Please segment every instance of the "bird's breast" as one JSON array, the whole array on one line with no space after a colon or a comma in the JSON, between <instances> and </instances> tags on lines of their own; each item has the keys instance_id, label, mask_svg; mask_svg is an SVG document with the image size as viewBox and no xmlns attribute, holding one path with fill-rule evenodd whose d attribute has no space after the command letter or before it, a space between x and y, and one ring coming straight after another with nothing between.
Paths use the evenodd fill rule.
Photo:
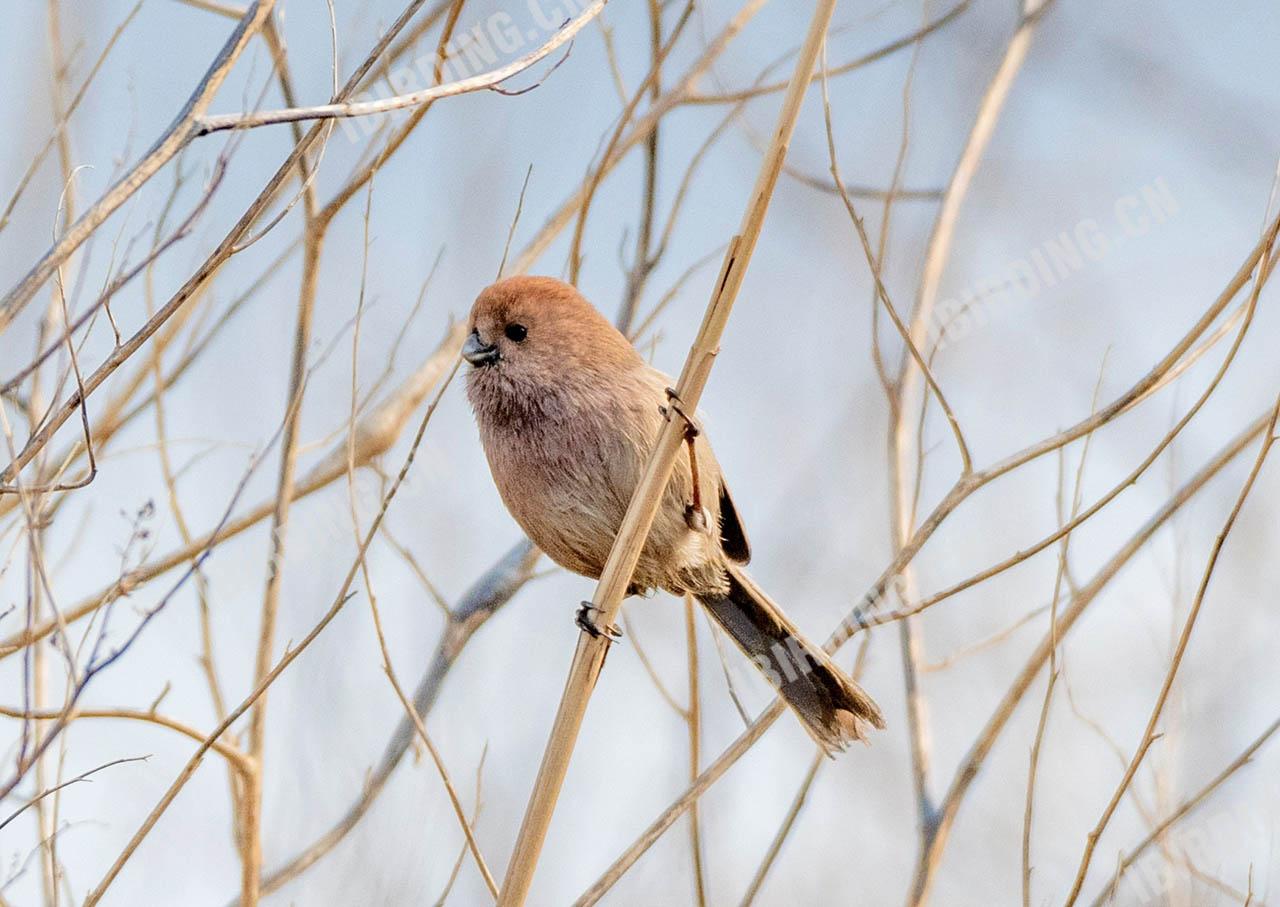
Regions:
<instances>
[{"instance_id":1,"label":"bird's breast","mask_svg":"<svg viewBox=\"0 0 1280 907\"><path fill-rule=\"evenodd\" d=\"M529 537L556 562L578 573L597 577L602 569L643 465L642 454L630 440L627 427L612 423L598 411L575 412L562 408L537 420L507 420L481 426L483 443L495 483L509 511Z\"/></svg>"},{"instance_id":2,"label":"bird's breast","mask_svg":"<svg viewBox=\"0 0 1280 907\"><path fill-rule=\"evenodd\" d=\"M509 406L493 394L476 410L483 444L496 485L508 509L530 539L562 567L596 579L600 575L661 426L666 377L649 371L613 377L612 381L544 388L534 395L524 388ZM695 578L708 570L718 576L718 468L703 440L704 460L701 465L704 505L711 510L711 521L701 532L691 529L685 515L691 487L688 461L678 457L670 484L655 519L632 580L637 587L699 588L707 582Z\"/></svg>"}]
</instances>

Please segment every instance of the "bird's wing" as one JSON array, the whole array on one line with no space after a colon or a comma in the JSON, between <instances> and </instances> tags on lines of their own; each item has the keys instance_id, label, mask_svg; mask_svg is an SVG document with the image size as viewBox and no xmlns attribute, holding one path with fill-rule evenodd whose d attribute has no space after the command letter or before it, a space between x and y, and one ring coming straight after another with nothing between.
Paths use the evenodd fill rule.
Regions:
<instances>
[{"instance_id":1,"label":"bird's wing","mask_svg":"<svg viewBox=\"0 0 1280 907\"><path fill-rule=\"evenodd\" d=\"M727 485L722 476L719 488L719 506L721 521L721 537L722 549L727 557L736 564L748 564L751 555L749 541Z\"/></svg>"}]
</instances>

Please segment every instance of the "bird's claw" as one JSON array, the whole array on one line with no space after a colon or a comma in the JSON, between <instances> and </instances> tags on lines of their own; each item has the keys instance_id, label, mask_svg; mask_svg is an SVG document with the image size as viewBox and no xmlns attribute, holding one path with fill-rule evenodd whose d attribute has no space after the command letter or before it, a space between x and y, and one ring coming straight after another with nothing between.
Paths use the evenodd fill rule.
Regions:
<instances>
[{"instance_id":1,"label":"bird's claw","mask_svg":"<svg viewBox=\"0 0 1280 907\"><path fill-rule=\"evenodd\" d=\"M623 635L622 631L612 626L602 628L596 620L601 611L590 601L583 601L575 616L575 623L582 630L595 638L605 637L610 643L620 641Z\"/></svg>"},{"instance_id":2,"label":"bird's claw","mask_svg":"<svg viewBox=\"0 0 1280 907\"><path fill-rule=\"evenodd\" d=\"M685 435L687 439L696 438L701 432L701 428L697 421L684 410L682 402L674 387L666 387L665 392L668 402L668 406L663 406L659 408L669 421L672 412L678 414L686 424L686 430Z\"/></svg>"},{"instance_id":3,"label":"bird's claw","mask_svg":"<svg viewBox=\"0 0 1280 907\"><path fill-rule=\"evenodd\" d=\"M691 503L685 505L685 511L684 515L686 524L696 532L706 532L710 524L710 515L705 507L696 507Z\"/></svg>"}]
</instances>

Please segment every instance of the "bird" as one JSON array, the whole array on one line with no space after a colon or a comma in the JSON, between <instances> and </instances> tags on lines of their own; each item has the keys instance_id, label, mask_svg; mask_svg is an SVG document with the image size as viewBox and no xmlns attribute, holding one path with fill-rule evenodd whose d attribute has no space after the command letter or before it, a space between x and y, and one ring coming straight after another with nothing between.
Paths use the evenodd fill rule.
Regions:
<instances>
[{"instance_id":1,"label":"bird","mask_svg":"<svg viewBox=\"0 0 1280 907\"><path fill-rule=\"evenodd\" d=\"M743 522L698 418L683 411L668 376L650 366L631 344L574 286L550 277L519 275L499 280L479 293L469 314L462 356L469 365L464 383L484 452L500 497L517 524L552 561L573 572L598 580L664 420L686 418L687 455L678 457L635 568L627 594L647 594L657 589L694 597L773 685L809 734L829 757L885 725L879 706L821 647L812 643L743 569L752 553ZM602 631L581 611L578 624L595 633Z\"/></svg>"}]
</instances>

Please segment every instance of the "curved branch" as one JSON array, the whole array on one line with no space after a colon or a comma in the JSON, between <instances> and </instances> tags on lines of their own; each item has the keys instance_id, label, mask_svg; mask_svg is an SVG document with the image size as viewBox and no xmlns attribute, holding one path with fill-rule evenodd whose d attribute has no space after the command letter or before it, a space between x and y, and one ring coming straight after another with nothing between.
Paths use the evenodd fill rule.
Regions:
<instances>
[{"instance_id":1,"label":"curved branch","mask_svg":"<svg viewBox=\"0 0 1280 907\"><path fill-rule=\"evenodd\" d=\"M384 99L359 102L343 102L267 111L206 116L199 117L192 131L196 137L226 130L244 130L273 124L377 115L422 105L439 99L492 88L527 69L569 41L602 11L608 0L595 0L586 9L567 23L539 48L508 64L475 76Z\"/></svg>"}]
</instances>

